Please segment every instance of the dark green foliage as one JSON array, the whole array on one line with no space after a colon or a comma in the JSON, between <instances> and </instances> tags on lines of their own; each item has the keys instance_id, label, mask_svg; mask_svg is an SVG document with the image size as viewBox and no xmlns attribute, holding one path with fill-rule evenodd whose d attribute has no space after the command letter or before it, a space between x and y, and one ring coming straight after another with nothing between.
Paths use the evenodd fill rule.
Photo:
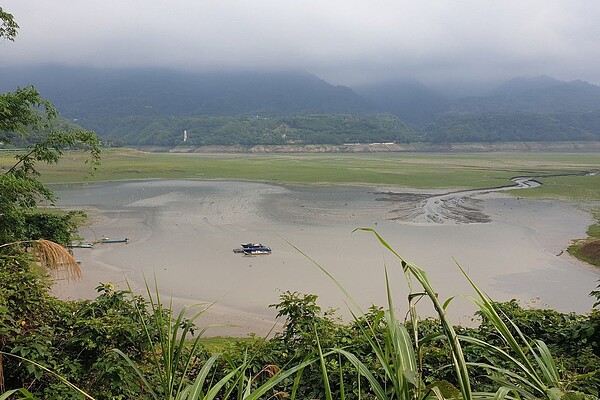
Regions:
<instances>
[{"instance_id":1,"label":"dark green foliage","mask_svg":"<svg viewBox=\"0 0 600 400\"><path fill-rule=\"evenodd\" d=\"M518 111L512 112L495 113L487 112L459 112L445 113L438 117L434 123L424 129L429 141L436 143L469 142L498 142L513 141L518 142L525 141L540 142L600 140L600 130L596 128L600 123L600 113L586 113L584 119L582 114L557 115L541 113L526 113Z\"/></svg>"},{"instance_id":2,"label":"dark green foliage","mask_svg":"<svg viewBox=\"0 0 600 400\"><path fill-rule=\"evenodd\" d=\"M67 245L77 238L77 230L76 223L86 216L80 212L69 212L62 214L35 211L37 202L41 198L53 200L54 196L49 190L36 179L29 176L25 176L21 173L0 174L0 226L0 244L31 240L45 239L53 241L62 245ZM0 252L8 251L10 249L2 248Z\"/></svg>"},{"instance_id":3,"label":"dark green foliage","mask_svg":"<svg viewBox=\"0 0 600 400\"><path fill-rule=\"evenodd\" d=\"M5 39L13 41L17 33L19 26L14 20L13 15L6 12L0 7L0 40Z\"/></svg>"},{"instance_id":4,"label":"dark green foliage","mask_svg":"<svg viewBox=\"0 0 600 400\"><path fill-rule=\"evenodd\" d=\"M397 117L389 114L359 115L324 115L268 115L264 116L246 115L224 116L132 116L117 118L81 119L80 123L101 133L104 138L134 145L173 146L179 145L194 146L217 145L241 145L245 146L262 145L366 143L379 142L412 142L422 140L421 134ZM187 142L183 143L183 133L186 129L188 136Z\"/></svg>"},{"instance_id":5,"label":"dark green foliage","mask_svg":"<svg viewBox=\"0 0 600 400\"><path fill-rule=\"evenodd\" d=\"M69 245L78 237L77 232L77 224L85 214L79 211L71 211L64 214L44 213L39 212L26 214L24 220L24 236L25 240L35 240L43 238L65 246Z\"/></svg>"},{"instance_id":6,"label":"dark green foliage","mask_svg":"<svg viewBox=\"0 0 600 400\"><path fill-rule=\"evenodd\" d=\"M144 300L127 292L115 291L110 284L98 286L99 296L95 301L63 302L48 296L48 283L33 270L26 259L4 256L0 268L0 342L3 351L20 355L50 368L97 398L111 398L118 396L141 398L145 393L133 371L110 349L119 348L145 370L151 348L140 320L158 321L144 311L147 306ZM381 366L364 334L367 325L375 341L385 341L385 320L383 309L373 307L356 321L346 324L341 322L331 310L324 314L316 302L317 296L285 291L275 307L286 320L283 331L268 341L258 339L235 342L225 349L214 374L214 382L246 361L249 365L247 372L254 377L252 385L259 386L278 368L287 369L317 355L318 345L326 352L333 348L341 348L355 355L384 386L385 379ZM527 310L512 302L496 303L502 314L513 320L527 337L544 339L558 363L562 379L568 389L597 396L600 374L600 358L598 354L600 315L595 309L588 315L563 314L552 310ZM442 331L438 320L429 319L418 322L419 349L425 383L446 382L456 386L449 348L446 341L438 340ZM73 394L56 380L27 363L4 356L7 388L26 387L46 399L73 398ZM333 398L341 398L342 390L346 399L369 398L369 386L345 358L328 356L325 365ZM289 393L295 389L296 398L323 398L323 373L317 363L304 368L298 385L294 388L294 376L286 379L275 389ZM475 345L465 343L464 352L468 362L488 362L499 367L510 368L511 364ZM505 346L485 319L477 328L456 328L459 335L482 339L499 347ZM496 390L494 383L485 378L485 371L472 367L471 382L474 390ZM188 372L189 380L193 379L209 355L199 352L193 368ZM156 327L150 326L151 335L156 335Z\"/></svg>"},{"instance_id":7,"label":"dark green foliage","mask_svg":"<svg viewBox=\"0 0 600 400\"><path fill-rule=\"evenodd\" d=\"M63 244L68 242L72 237L73 230L65 218L62 227L69 229L61 233L57 231L59 218L47 217L53 226L41 229L37 223L32 232L27 226L28 221L35 223L37 217L31 217L31 212L41 200L54 201L54 194L37 179L36 165L41 162L51 164L57 164L65 149L84 149L90 153L91 172L99 165L100 154L99 141L93 132L77 130L53 130L52 122L56 115L56 111L50 102L42 98L34 88L30 86L11 93L0 94L0 130L11 134L4 138L5 144L20 137L30 139L25 149L17 153L15 163L0 175L0 244L32 239L48 238L36 235L46 229L46 233L53 231L52 236L60 239Z\"/></svg>"},{"instance_id":8,"label":"dark green foliage","mask_svg":"<svg viewBox=\"0 0 600 400\"><path fill-rule=\"evenodd\" d=\"M225 357L233 367L245 353L252 359L253 373L259 373L264 366L272 364L285 368L317 354L317 336L324 352L332 348L342 348L357 356L381 382L385 382L382 369L359 326L371 325L375 340L382 341L385 336L385 320L381 309L374 307L357 321L345 325L331 313L323 314L316 302L316 296L286 291L280 298L280 304L274 305L279 311L279 316L287 318L283 331L267 342L258 340L250 344L246 341L235 344L225 350ZM600 382L600 357L598 353L600 322L600 313L593 311L588 315L563 314L552 310L523 309L516 301L495 304L530 338L541 338L547 343L558 363L562 379L568 389L597 396ZM418 323L424 382L429 385L435 382L448 382L457 387L455 374L451 365L451 354L447 341L439 340L442 329L438 320L426 319ZM346 399L356 399L360 390L364 399L370 397L367 383L358 377L355 369L344 358L328 357L326 365L333 398L340 398L340 368L342 372ZM322 373L318 365L312 365L304 369L297 391L297 398L323 398L324 391ZM485 362L510 369L511 364L491 353L475 345L465 343L463 349L468 362ZM482 321L481 326L474 328L456 327L458 334L477 338L501 347L505 345L495 333L493 327L486 321ZM497 385L485 377L487 371L471 366L471 383L474 391L496 391ZM291 379L278 389L288 393L292 386Z\"/></svg>"},{"instance_id":9,"label":"dark green foliage","mask_svg":"<svg viewBox=\"0 0 600 400\"><path fill-rule=\"evenodd\" d=\"M593 307L597 308L596 307L600 306L600 283L595 291L594 289L590 294L590 296L594 297L596 300L596 301L593 306Z\"/></svg>"},{"instance_id":10,"label":"dark green foliage","mask_svg":"<svg viewBox=\"0 0 600 400\"><path fill-rule=\"evenodd\" d=\"M44 122L53 119L57 115L56 111L50 102L42 98L32 85L27 87L18 89L14 92L0 94L0 131L13 132L23 135L27 134L31 130L36 130L44 128ZM40 107L44 109L44 114L37 111Z\"/></svg>"},{"instance_id":11,"label":"dark green foliage","mask_svg":"<svg viewBox=\"0 0 600 400\"><path fill-rule=\"evenodd\" d=\"M250 344L246 341L237 342L225 350L219 374L224 374L239 364L246 356L251 362L250 372L261 377L266 371L273 368L285 370L304 361L318 356L318 343L325 350L335 347L355 349L362 348L361 355L367 360L374 362L375 357L366 350L370 346L358 329L347 326L339 321L332 309L324 313L316 303L317 296L301 294L297 292L284 292L280 297L280 303L272 305L285 320L284 330L267 341L256 339ZM327 360L326 366L329 372L329 383L335 398L340 398L340 367L344 378L344 388L347 399L356 399L360 390L364 398L368 386L364 380L357 377L356 370L348 363L336 356ZM304 368L296 390L296 398L301 399L322 398L324 393L321 367L316 363ZM291 395L294 385L294 378L288 378L276 389ZM258 385L263 381L259 379L252 384Z\"/></svg>"},{"instance_id":12,"label":"dark green foliage","mask_svg":"<svg viewBox=\"0 0 600 400\"><path fill-rule=\"evenodd\" d=\"M22 257L1 257L0 262L0 351L17 355L45 366L100 399L109 399L121 395L127 398L136 397L143 393L134 374L112 350L115 346L122 349L133 359L141 361L150 350L136 308L145 310L146 301L138 296L131 296L129 292L115 291L111 283L98 286L99 296L93 301L86 300L73 302L61 301L49 295L47 279L40 273L32 270L28 261ZM32 364L9 356L3 356L6 389L25 387L44 399L79 398L61 383Z\"/></svg>"},{"instance_id":13,"label":"dark green foliage","mask_svg":"<svg viewBox=\"0 0 600 400\"><path fill-rule=\"evenodd\" d=\"M27 177L18 177L13 174L0 174L0 213L2 217L0 220L0 244L9 243L25 239L25 215L27 211L35 206L38 195L51 196L50 192L38 181Z\"/></svg>"},{"instance_id":14,"label":"dark green foliage","mask_svg":"<svg viewBox=\"0 0 600 400\"><path fill-rule=\"evenodd\" d=\"M558 365L562 380L569 390L575 390L598 396L598 389L600 382L600 316L596 309L585 315L579 315L572 313L565 314L549 309L526 309L521 307L515 299L509 302L495 303L505 321L512 320L529 341L537 339L546 343ZM506 343L497 335L493 324L484 318L477 328L459 328L460 335L482 340L489 344L507 350ZM467 344L464 347L466 360L473 363L489 363L498 367L511 368L511 363L488 352L475 345ZM448 350L435 346L427 346L425 360L433 376L439 379L451 379L451 375L443 374L445 361L439 358ZM472 377L475 390L492 390L497 386L484 377L486 371L473 367ZM477 316L482 317L480 312Z\"/></svg>"},{"instance_id":15,"label":"dark green foliage","mask_svg":"<svg viewBox=\"0 0 600 400\"><path fill-rule=\"evenodd\" d=\"M447 143L462 142L520 142L525 141L540 142L600 140L600 111L580 113L575 112L554 114L542 113L528 113L516 111L499 113L451 112L439 114L435 121L419 128L409 125L396 116L387 114L336 115L332 114L283 116L279 115L250 116L136 116L80 119L80 124L97 131L106 139L125 144L144 146L172 146L183 145L183 131L188 130L187 146L220 145L224 146L239 145L247 146L262 145L327 144L394 142L400 143L419 142Z\"/></svg>"}]
</instances>

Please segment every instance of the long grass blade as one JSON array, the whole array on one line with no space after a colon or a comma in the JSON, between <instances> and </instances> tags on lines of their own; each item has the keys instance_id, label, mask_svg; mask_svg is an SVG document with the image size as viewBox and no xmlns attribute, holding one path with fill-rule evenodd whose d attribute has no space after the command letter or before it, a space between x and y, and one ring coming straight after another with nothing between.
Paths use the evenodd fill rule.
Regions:
<instances>
[{"instance_id":1,"label":"long grass blade","mask_svg":"<svg viewBox=\"0 0 600 400\"><path fill-rule=\"evenodd\" d=\"M244 398L244 400L256 400L260 399L263 395L285 379L286 379L316 361L316 359L311 359L303 361L303 362L292 367L292 368L280 371L270 378L263 384L252 392L251 394Z\"/></svg>"},{"instance_id":2,"label":"long grass blade","mask_svg":"<svg viewBox=\"0 0 600 400\"><path fill-rule=\"evenodd\" d=\"M317 343L318 352L322 373L323 381L325 392L326 400L333 400L328 375L325 358L323 354L316 328L315 327L314 332Z\"/></svg>"},{"instance_id":3,"label":"long grass blade","mask_svg":"<svg viewBox=\"0 0 600 400\"><path fill-rule=\"evenodd\" d=\"M36 362L17 355L0 351L0 353L4 355L13 357L26 362L33 365L38 368L39 368L53 376L58 379L61 383L83 396L87 399L91 400L95 400L95 398L75 385L70 382L59 374L46 367L43 365Z\"/></svg>"},{"instance_id":4,"label":"long grass blade","mask_svg":"<svg viewBox=\"0 0 600 400\"><path fill-rule=\"evenodd\" d=\"M214 355L207 360L206 360L203 366L191 385L187 388L189 392L188 399L196 399L201 397L202 391L203 386L211 368L219 357L219 355Z\"/></svg>"},{"instance_id":5,"label":"long grass blade","mask_svg":"<svg viewBox=\"0 0 600 400\"><path fill-rule=\"evenodd\" d=\"M482 313L494 327L511 350L519 361L516 365L526 374L530 381L531 385L537 387L536 391L545 396L548 389L546 383L553 384L551 381L544 382L544 377L540 377L536 369L523 350L523 346L533 355L539 365L540 361L535 351L529 343L521 331L512 320L505 316L508 322L516 333L522 343L520 343L500 316L498 311L489 297L479 289L466 273L460 264L456 263L463 274L476 292L479 297L471 299L479 308ZM547 374L552 375L552 372L546 371ZM545 367L552 368L550 365Z\"/></svg>"},{"instance_id":6,"label":"long grass blade","mask_svg":"<svg viewBox=\"0 0 600 400\"><path fill-rule=\"evenodd\" d=\"M15 400L36 400L32 393L31 393L27 390L24 388L18 388L20 389L15 389L9 390L0 395L0 400L6 400L10 399ZM25 396L23 397L13 397L11 396L18 394L21 396Z\"/></svg>"},{"instance_id":7,"label":"long grass blade","mask_svg":"<svg viewBox=\"0 0 600 400\"><path fill-rule=\"evenodd\" d=\"M360 376L365 377L370 384L371 388L378 400L389 400L386 392L379 382L375 377L367 366L363 363L353 354L345 350L341 349L333 349L330 351L343 355L357 370Z\"/></svg>"},{"instance_id":8,"label":"long grass blade","mask_svg":"<svg viewBox=\"0 0 600 400\"><path fill-rule=\"evenodd\" d=\"M407 261L402 257L372 228L357 228L357 230L365 231L373 233L382 245L392 252L401 262L404 273L410 273L422 286L433 305L439 317L443 330L451 348L454 368L461 392L462 396L464 400L471 400L471 389L468 371L463 352L456 333L445 312L444 307L439 301L435 292L425 272L414 264ZM408 282L411 289L412 287L409 278Z\"/></svg>"},{"instance_id":9,"label":"long grass blade","mask_svg":"<svg viewBox=\"0 0 600 400\"><path fill-rule=\"evenodd\" d=\"M243 370L242 365L230 372L209 389L203 399L204 400L211 400L215 399L221 389L230 381L234 378L238 377L238 376ZM193 397L189 399L194 399Z\"/></svg>"},{"instance_id":10,"label":"long grass blade","mask_svg":"<svg viewBox=\"0 0 600 400\"><path fill-rule=\"evenodd\" d=\"M539 354L533 353L546 381L550 384L555 387L560 387L561 384L558 370L555 363L550 351L547 346L544 342L540 340L536 340L535 345L537 349Z\"/></svg>"},{"instance_id":11,"label":"long grass blade","mask_svg":"<svg viewBox=\"0 0 600 400\"><path fill-rule=\"evenodd\" d=\"M150 393L154 399L159 399L156 393L152 387L146 379L143 373L138 367L130 358L130 357L118 349L111 350L122 357L126 362L133 370L144 385L150 392Z\"/></svg>"}]
</instances>

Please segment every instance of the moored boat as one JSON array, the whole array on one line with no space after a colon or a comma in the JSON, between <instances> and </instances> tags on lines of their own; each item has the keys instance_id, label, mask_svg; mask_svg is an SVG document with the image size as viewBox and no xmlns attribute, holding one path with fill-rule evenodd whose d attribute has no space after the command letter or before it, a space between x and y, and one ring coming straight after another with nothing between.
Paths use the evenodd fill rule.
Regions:
<instances>
[{"instance_id":1,"label":"moored boat","mask_svg":"<svg viewBox=\"0 0 600 400\"><path fill-rule=\"evenodd\" d=\"M269 254L273 251L270 248L260 243L241 243L242 248L238 248L234 249L234 253L242 253L245 255L262 255Z\"/></svg>"},{"instance_id":2,"label":"moored boat","mask_svg":"<svg viewBox=\"0 0 600 400\"><path fill-rule=\"evenodd\" d=\"M105 237L105 238L100 239L99 243L128 243L129 239L127 238L117 238L113 239Z\"/></svg>"},{"instance_id":3,"label":"moored boat","mask_svg":"<svg viewBox=\"0 0 600 400\"><path fill-rule=\"evenodd\" d=\"M75 243L77 244L72 244L67 247L74 248L93 248L93 243Z\"/></svg>"}]
</instances>

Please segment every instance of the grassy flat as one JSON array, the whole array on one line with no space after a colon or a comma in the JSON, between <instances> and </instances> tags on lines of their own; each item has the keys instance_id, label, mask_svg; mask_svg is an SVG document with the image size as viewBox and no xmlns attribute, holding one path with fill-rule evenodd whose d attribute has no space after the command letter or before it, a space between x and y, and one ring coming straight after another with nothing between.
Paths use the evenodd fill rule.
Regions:
<instances>
[{"instance_id":1,"label":"grassy flat","mask_svg":"<svg viewBox=\"0 0 600 400\"><path fill-rule=\"evenodd\" d=\"M588 170L600 170L600 158L597 154L583 153L520 153L516 152L470 153L387 153L335 154L188 154L147 153L129 149L108 149L102 153L102 164L93 177L86 176L82 153L68 152L58 165L40 166L42 180L47 183L161 178L166 179L179 179L183 178L249 180L280 183L311 184L361 184L422 189L435 189L480 188L510 185L510 178L525 175L541 176L567 174ZM519 196L569 199L586 201L600 199L600 175L540 178L544 185L537 189L519 192ZM14 154L3 152L0 156L0 168L11 164Z\"/></svg>"}]
</instances>

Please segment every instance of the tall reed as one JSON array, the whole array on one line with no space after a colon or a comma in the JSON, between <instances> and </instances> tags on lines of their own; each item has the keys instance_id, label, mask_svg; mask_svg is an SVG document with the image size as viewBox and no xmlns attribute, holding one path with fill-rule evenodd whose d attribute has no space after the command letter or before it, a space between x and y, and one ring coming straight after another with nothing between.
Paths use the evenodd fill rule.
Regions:
<instances>
[{"instance_id":1,"label":"tall reed","mask_svg":"<svg viewBox=\"0 0 600 400\"><path fill-rule=\"evenodd\" d=\"M315 359L306 360L285 370L274 370L267 381L255 388L256 377L249 373L250 361L245 357L241 364L237 366L215 383L210 379L211 373L221 355L217 354L202 362L200 370L192 380L188 380L189 372L197 361L196 352L201 347L200 339L210 326L202 328L189 346L188 340L194 327L194 322L215 303L184 307L174 319L172 307L164 308L157 283L153 294L146 282L146 289L152 311L150 320L146 320L142 309L138 311L147 339L156 350L151 353L154 380L148 380L141 368L119 349L113 350L126 360L155 400L211 400L217 398L222 399L257 400L275 388L278 384L296 374L300 374L305 367L315 362ZM196 306L201 309L187 319L186 315ZM152 327L158 330L156 341L153 337ZM299 379L295 379L295 388L299 383Z\"/></svg>"},{"instance_id":2,"label":"tall reed","mask_svg":"<svg viewBox=\"0 0 600 400\"><path fill-rule=\"evenodd\" d=\"M474 398L495 400L510 399L533 399L559 400L569 393L560 376L551 352L543 341L527 338L513 321L505 315L483 291L478 288L461 266L457 263L460 270L478 295L470 299L478 306L481 313L491 324L506 346L500 347L471 336L457 335L445 312L452 298L441 304L425 272L414 264L405 260L372 228L359 228L358 230L372 232L380 243L400 260L410 291L408 298L410 319L413 329L413 343L404 325L395 318L387 269L385 270L388 310L384 312L386 324L384 342L379 344L372 326L361 328L364 336L371 345L385 373L386 378L391 384L392 390L385 390L372 373L356 356L342 349L333 349L332 352L343 354L369 382L378 399L420 400L433 396L439 399L455 398L451 391L444 393L445 384L437 383L424 387L421 374L421 341L418 336L418 316L412 300L420 296L428 297L437 313L443 332L443 337L451 347L452 363L462 399L469 400ZM476 345L485 350L491 355L507 361L512 368L496 366L490 363L470 363L465 360L460 341ZM479 367L490 371L489 377L499 385L495 393L472 392L469 380L468 365ZM355 307L360 310L355 301L331 274L309 257L314 264L330 277ZM421 286L424 292L413 292L412 281L413 277ZM319 355L323 358L323 352L319 348ZM359 320L353 312L355 320Z\"/></svg>"},{"instance_id":3,"label":"tall reed","mask_svg":"<svg viewBox=\"0 0 600 400\"><path fill-rule=\"evenodd\" d=\"M331 349L333 353L342 354L355 367L360 375L367 379L377 399L384 400L398 399L403 400L421 400L433 396L439 399L450 397L446 385L439 384L425 385L422 378L422 365L420 365L420 343L417 331L418 317L413 300L420 296L425 296L431 301L437 313L443 332L442 338L448 342L451 350L452 361L462 400L472 400L472 393L467 366L459 339L445 311L449 301L443 304L439 300L425 271L400 256L373 228L360 228L356 230L372 232L381 244L394 254L400 261L410 290L409 301L411 321L413 328L413 338L402 322L398 320L395 314L387 267L385 273L388 308L384 313L385 325L384 340L378 341L374 326L368 323L365 327L357 313L363 313L358 304L342 285L322 266L292 244L295 249L305 256L333 281L354 307L351 312L359 327L364 338L368 341L384 372L386 381L383 386L368 367L353 354L341 348ZM419 283L423 291L413 292L413 278Z\"/></svg>"},{"instance_id":4,"label":"tall reed","mask_svg":"<svg viewBox=\"0 0 600 400\"><path fill-rule=\"evenodd\" d=\"M504 348L490 344L477 338L466 336L461 336L461 340L478 345L498 357L508 362L512 369L498 367L489 363L471 363L472 365L484 368L491 372L489 377L500 385L498 392L491 398L496 399L505 397L510 394L530 400L537 399L558 400L567 393L565 386L561 381L557 367L549 349L543 341L535 339L528 339L511 319L507 317L483 291L477 287L461 266L456 263L477 294L477 297L470 296L473 303L477 305L483 316L489 321L504 344Z\"/></svg>"}]
</instances>

